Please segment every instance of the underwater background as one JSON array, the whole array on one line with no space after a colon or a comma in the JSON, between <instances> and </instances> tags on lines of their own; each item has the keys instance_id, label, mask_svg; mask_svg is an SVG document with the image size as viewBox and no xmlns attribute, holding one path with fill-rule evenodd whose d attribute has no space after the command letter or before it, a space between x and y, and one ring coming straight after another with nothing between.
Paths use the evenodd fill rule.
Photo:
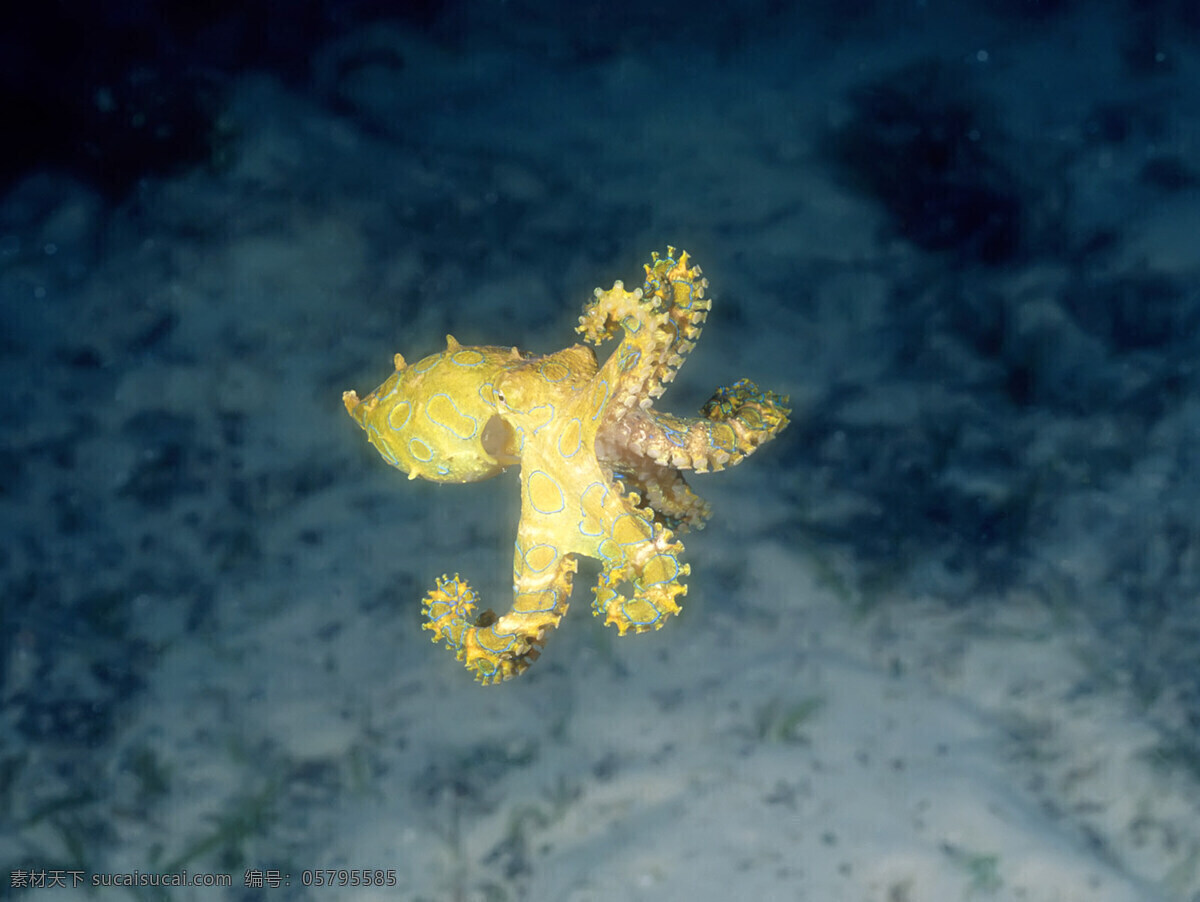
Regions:
<instances>
[{"instance_id":1,"label":"underwater background","mask_svg":"<svg viewBox=\"0 0 1200 902\"><path fill-rule=\"evenodd\" d=\"M690 900L1198 902L1200 892L1200 7L1186 0L759 0L720 4L523 0L214 2L201 9L147 0L119 7L54 1L11 14L0 34L0 524L0 898L112 899ZM409 481L381 460L342 406L342 391L373 389L400 351L412 362L458 341L548 354L574 344L579 314L597 286L641 284L643 263L670 245L687 250L709 280L713 307L702 339L657 407L692 417L716 387L745 377L791 398L791 425L741 467L689 480L713 508L707 529L683 537L691 572L681 614L659 631L621 637L588 613L597 562L582 560L572 610L527 674L486 688L422 629L421 600L439 575L459 572L500 613L512 602L510 552L521 513L515 474L465 486Z\"/></svg>"}]
</instances>

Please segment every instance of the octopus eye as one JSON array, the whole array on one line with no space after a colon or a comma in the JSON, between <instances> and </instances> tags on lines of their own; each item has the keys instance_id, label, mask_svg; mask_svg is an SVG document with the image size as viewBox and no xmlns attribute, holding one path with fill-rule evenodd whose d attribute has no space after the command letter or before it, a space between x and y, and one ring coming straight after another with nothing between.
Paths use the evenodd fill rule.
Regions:
<instances>
[{"instance_id":1,"label":"octopus eye","mask_svg":"<svg viewBox=\"0 0 1200 902\"><path fill-rule=\"evenodd\" d=\"M501 403L505 403L505 398L503 393L498 389L493 389L493 397L496 402Z\"/></svg>"}]
</instances>

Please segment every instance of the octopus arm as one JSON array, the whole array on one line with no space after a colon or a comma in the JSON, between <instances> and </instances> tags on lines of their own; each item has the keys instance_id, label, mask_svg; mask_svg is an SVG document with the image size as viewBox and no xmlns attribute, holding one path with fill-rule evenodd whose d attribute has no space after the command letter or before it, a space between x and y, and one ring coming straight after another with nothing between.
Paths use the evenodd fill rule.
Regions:
<instances>
[{"instance_id":1,"label":"octopus arm","mask_svg":"<svg viewBox=\"0 0 1200 902\"><path fill-rule=\"evenodd\" d=\"M703 405L700 418L685 418L654 410L631 411L616 419L606 422L597 439L597 453L620 472L634 471L648 461L660 468L701 472L717 471L739 463L772 438L788 424L787 398L758 388L752 381L743 379L729 387L722 387Z\"/></svg>"},{"instance_id":2,"label":"octopus arm","mask_svg":"<svg viewBox=\"0 0 1200 902\"><path fill-rule=\"evenodd\" d=\"M632 464L625 462L615 473L627 487L633 490L654 513L656 521L670 528L682 533L692 529L702 529L711 515L711 509L707 502L693 491L678 470L660 465L648 459L642 459Z\"/></svg>"},{"instance_id":3,"label":"octopus arm","mask_svg":"<svg viewBox=\"0 0 1200 902\"><path fill-rule=\"evenodd\" d=\"M639 499L634 493L626 498L629 512L626 523L636 518L644 525L647 536L642 540L628 545L617 558L601 553L602 570L597 584L594 588L593 613L603 618L606 626L616 626L620 635L660 629L670 617L680 612L679 598L688 592L683 580L690 572L690 566L679 561L683 546L674 540L671 531L638 509ZM612 533L617 536L622 529L619 523Z\"/></svg>"},{"instance_id":4,"label":"octopus arm","mask_svg":"<svg viewBox=\"0 0 1200 902\"><path fill-rule=\"evenodd\" d=\"M489 609L479 614L474 592L457 578L440 580L425 602L426 628L446 644L483 684L499 682L521 674L539 655L549 632L557 627L568 608L579 553L595 556L603 534L599 528L593 529L583 507L607 497L610 505L616 501L616 493L588 493L583 487L599 483L603 473L593 459L589 464L581 439L574 439L571 458L561 456L566 441L559 418L537 408L530 414L513 415L526 437L521 470L521 516L514 550L513 573L513 604L507 612L499 615ZM541 376L537 369L522 373L506 384L510 398L528 401Z\"/></svg>"},{"instance_id":5,"label":"octopus arm","mask_svg":"<svg viewBox=\"0 0 1200 902\"><path fill-rule=\"evenodd\" d=\"M690 266L687 252L677 254L673 247L668 247L667 256L652 255L652 262L645 267L646 281L641 288L629 292L619 280L608 290L597 288L592 301L587 304L577 329L589 342L597 345L616 336L618 327L624 331L621 343L605 365L605 374L613 384L612 404L618 409L650 406L663 392L695 345L711 306L711 300L703 296L708 284L698 267Z\"/></svg>"},{"instance_id":6,"label":"octopus arm","mask_svg":"<svg viewBox=\"0 0 1200 902\"><path fill-rule=\"evenodd\" d=\"M577 563L574 556L546 552L541 545L530 545L527 536L518 536L514 565L514 599L512 609L500 616L490 609L480 612L476 593L457 576L438 578L435 588L426 597L423 612L428 620L422 627L433 632L433 641L441 641L473 672L480 683L487 684L504 681L520 674L539 656L549 631L557 627L567 610Z\"/></svg>"}]
</instances>

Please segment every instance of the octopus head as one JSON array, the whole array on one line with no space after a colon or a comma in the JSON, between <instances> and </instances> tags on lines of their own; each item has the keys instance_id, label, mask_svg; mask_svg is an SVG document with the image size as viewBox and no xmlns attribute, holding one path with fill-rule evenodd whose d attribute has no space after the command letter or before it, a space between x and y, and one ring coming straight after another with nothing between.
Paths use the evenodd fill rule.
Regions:
<instances>
[{"instance_id":1,"label":"octopus head","mask_svg":"<svg viewBox=\"0 0 1200 902\"><path fill-rule=\"evenodd\" d=\"M395 373L362 400L351 390L342 395L349 414L360 424L385 461L407 473L411 480L418 477L437 482L463 483L484 480L519 462L519 439L498 412L494 393L497 380L524 358L514 349L487 347L463 347L451 336L447 336L447 349L409 366L400 354L395 357Z\"/></svg>"},{"instance_id":2,"label":"octopus head","mask_svg":"<svg viewBox=\"0 0 1200 902\"><path fill-rule=\"evenodd\" d=\"M596 357L591 349L581 345L574 345L566 349L543 357L530 355L524 360L500 373L493 386L493 398L496 408L507 423L530 429L535 428L552 408L554 399L566 397L588 384L597 371Z\"/></svg>"}]
</instances>

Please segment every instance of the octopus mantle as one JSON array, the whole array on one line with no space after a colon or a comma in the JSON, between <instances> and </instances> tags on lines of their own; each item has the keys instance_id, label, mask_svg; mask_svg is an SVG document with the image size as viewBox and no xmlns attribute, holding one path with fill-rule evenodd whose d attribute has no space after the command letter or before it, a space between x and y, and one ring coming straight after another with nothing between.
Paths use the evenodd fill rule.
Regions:
<instances>
[{"instance_id":1,"label":"octopus mantle","mask_svg":"<svg viewBox=\"0 0 1200 902\"><path fill-rule=\"evenodd\" d=\"M513 565L514 603L506 614L480 609L475 592L457 576L439 578L422 607L435 641L443 640L484 684L508 679L526 670L567 611L578 554L597 559L602 567L592 604L594 613L623 634L660 628L679 608L689 570L674 534L703 526L711 511L684 481L682 470L715 471L738 463L788 425L787 399L744 380L718 390L695 418L682 418L652 409L699 336L712 301L704 297L707 282L685 254L670 248L665 256L654 255L642 287L629 292L619 280L609 290L596 289L576 328L594 346L621 333L618 347L600 367L591 348L577 344L550 355L536 356L507 347L463 347L450 335L445 350L410 365L397 353L394 373L364 399L346 391L343 403L385 460L414 478L463 484L491 477L520 464L521 508Z\"/></svg>"}]
</instances>

